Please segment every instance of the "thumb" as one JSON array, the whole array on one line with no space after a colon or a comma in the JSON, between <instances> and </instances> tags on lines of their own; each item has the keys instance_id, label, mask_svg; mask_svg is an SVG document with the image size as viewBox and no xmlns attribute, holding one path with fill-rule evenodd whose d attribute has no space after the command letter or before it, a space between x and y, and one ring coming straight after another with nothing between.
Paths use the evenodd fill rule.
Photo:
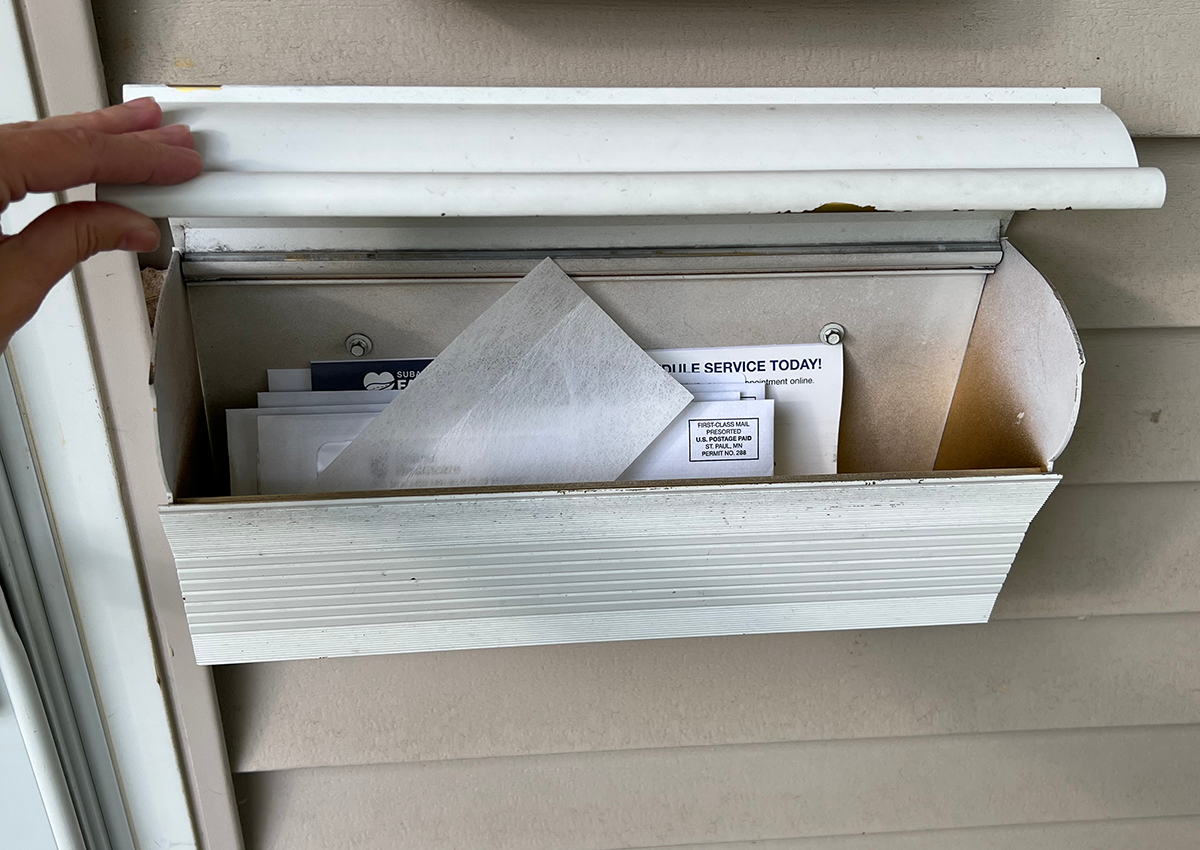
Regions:
<instances>
[{"instance_id":1,"label":"thumb","mask_svg":"<svg viewBox=\"0 0 1200 850\"><path fill-rule=\"evenodd\" d=\"M50 289L77 264L99 252L110 250L148 251L157 247L160 236L157 226L149 217L115 204L99 202L75 202L55 206L37 218L18 234L0 240L0 346L5 347L12 334L31 318Z\"/></svg>"}]
</instances>

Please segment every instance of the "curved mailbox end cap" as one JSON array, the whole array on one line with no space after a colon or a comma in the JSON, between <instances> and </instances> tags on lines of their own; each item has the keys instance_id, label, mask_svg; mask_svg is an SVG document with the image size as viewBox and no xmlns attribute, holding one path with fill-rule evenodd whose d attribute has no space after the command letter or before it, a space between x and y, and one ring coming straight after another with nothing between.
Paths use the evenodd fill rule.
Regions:
<instances>
[{"instance_id":1,"label":"curved mailbox end cap","mask_svg":"<svg viewBox=\"0 0 1200 850\"><path fill-rule=\"evenodd\" d=\"M1049 468L1067 445L1077 420L1081 398L1084 355L1073 321L1055 290L1023 255L1004 239L1002 261L986 282L935 466L941 470L1031 467Z\"/></svg>"}]
</instances>

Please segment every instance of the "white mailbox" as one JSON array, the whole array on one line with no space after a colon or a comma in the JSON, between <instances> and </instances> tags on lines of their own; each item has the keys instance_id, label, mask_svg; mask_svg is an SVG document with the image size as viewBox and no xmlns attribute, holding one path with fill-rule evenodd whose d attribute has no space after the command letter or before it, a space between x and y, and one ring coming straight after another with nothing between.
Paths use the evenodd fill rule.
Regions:
<instances>
[{"instance_id":1,"label":"white mailbox","mask_svg":"<svg viewBox=\"0 0 1200 850\"><path fill-rule=\"evenodd\" d=\"M170 121L192 124L208 166L201 178L179 187L109 187L102 195L170 221L176 248L157 316L153 373L163 468L172 497L161 514L177 563L197 659L208 664L475 647L986 621L1029 523L1060 479L1051 471L1076 422L1084 360L1071 318L1046 280L1003 237L1012 210L1158 207L1165 197L1162 174L1139 166L1127 130L1091 89L716 89L132 88L126 96L156 96ZM227 495L224 410L252 406L268 369L346 356L346 339L358 334L390 357L434 355L546 255L552 257L644 348L815 342L827 322L844 325L845 387L837 475L827 476L246 497Z\"/></svg>"}]
</instances>

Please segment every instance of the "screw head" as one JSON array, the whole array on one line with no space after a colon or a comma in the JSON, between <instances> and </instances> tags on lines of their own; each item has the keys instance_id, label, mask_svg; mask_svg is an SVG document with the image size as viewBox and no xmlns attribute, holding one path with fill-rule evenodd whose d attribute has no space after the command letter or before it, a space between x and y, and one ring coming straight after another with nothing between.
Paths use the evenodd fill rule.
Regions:
<instances>
[{"instance_id":1,"label":"screw head","mask_svg":"<svg viewBox=\"0 0 1200 850\"><path fill-rule=\"evenodd\" d=\"M821 330L819 336L820 340L825 343L831 345L837 345L841 343L846 334L845 327L838 323L827 323Z\"/></svg>"},{"instance_id":2,"label":"screw head","mask_svg":"<svg viewBox=\"0 0 1200 850\"><path fill-rule=\"evenodd\" d=\"M345 341L345 346L348 353L354 357L362 357L370 353L373 347L372 340L364 334L358 333L354 333L347 337Z\"/></svg>"}]
</instances>

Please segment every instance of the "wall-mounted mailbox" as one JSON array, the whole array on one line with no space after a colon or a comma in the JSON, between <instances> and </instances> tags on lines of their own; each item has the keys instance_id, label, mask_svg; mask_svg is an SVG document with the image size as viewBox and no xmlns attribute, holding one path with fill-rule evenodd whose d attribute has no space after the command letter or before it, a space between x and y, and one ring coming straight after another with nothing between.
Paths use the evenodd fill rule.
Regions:
<instances>
[{"instance_id":1,"label":"wall-mounted mailbox","mask_svg":"<svg viewBox=\"0 0 1200 850\"><path fill-rule=\"evenodd\" d=\"M1128 133L1093 90L905 89L363 89L129 87L126 95L158 97L170 120L192 124L207 160L207 173L180 188L109 187L103 195L170 220L177 247L158 310L153 376L164 473L172 496L161 516L176 559L198 661L209 664L476 647L986 621L1028 525L1059 480L1051 466L1070 438L1079 404L1083 357L1071 319L1049 284L1002 236L1012 210L1157 207L1165 195L1161 173L1138 166ZM552 257L645 349L813 342L830 321L844 325L845 388L837 475L828 476L250 497L227 495L225 409L253 406L267 370L344 357L353 334L369 339L375 356L433 356L546 255Z\"/></svg>"}]
</instances>

